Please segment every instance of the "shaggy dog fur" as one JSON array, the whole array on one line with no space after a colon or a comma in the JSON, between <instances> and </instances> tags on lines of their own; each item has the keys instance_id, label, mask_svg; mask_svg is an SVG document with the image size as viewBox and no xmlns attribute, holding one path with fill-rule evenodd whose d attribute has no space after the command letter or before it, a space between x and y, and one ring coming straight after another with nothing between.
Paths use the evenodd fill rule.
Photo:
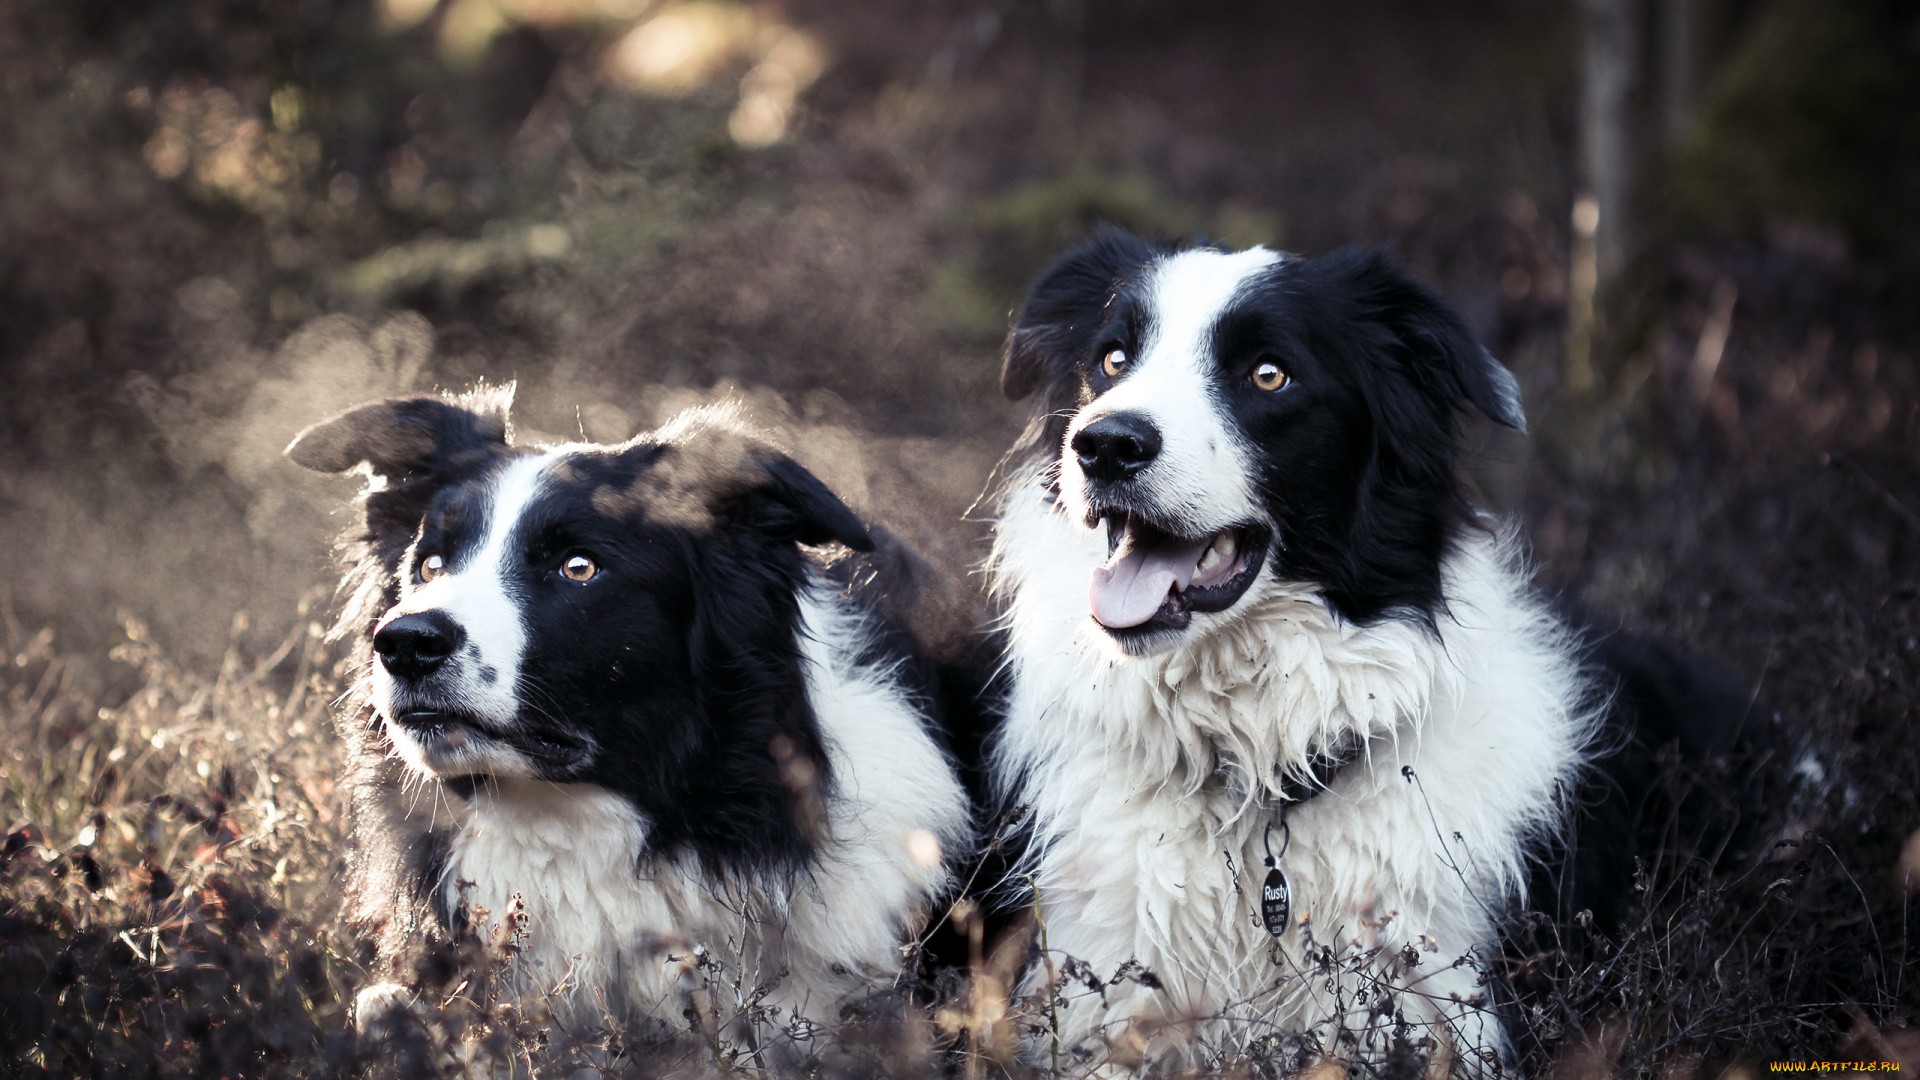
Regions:
<instances>
[{"instance_id":1,"label":"shaggy dog fur","mask_svg":"<svg viewBox=\"0 0 1920 1080\"><path fill-rule=\"evenodd\" d=\"M903 947L951 880L941 857L969 850L967 799L887 628L800 545L873 546L868 531L817 479L720 412L699 410L621 445L513 446L508 434L508 394L493 390L458 401L426 398L373 402L305 430L286 451L297 463L323 472L365 471L364 527L352 537L344 631L362 635L369 663L340 721L352 763L353 846L347 863L353 917L378 940L389 983L362 993L361 1023L404 1000L412 956L482 915L516 919L526 932L514 982L520 994L553 992L573 1020L656 1020L683 1031L694 990L706 989L704 1024L750 1010L777 1031L836 1021L841 1006L901 974Z\"/></svg>"}]
</instances>

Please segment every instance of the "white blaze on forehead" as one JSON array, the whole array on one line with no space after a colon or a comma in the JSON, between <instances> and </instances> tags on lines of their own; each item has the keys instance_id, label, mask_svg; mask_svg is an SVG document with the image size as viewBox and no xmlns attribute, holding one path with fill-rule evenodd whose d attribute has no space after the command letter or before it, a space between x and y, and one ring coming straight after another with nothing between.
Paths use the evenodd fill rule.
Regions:
<instances>
[{"instance_id":1,"label":"white blaze on forehead","mask_svg":"<svg viewBox=\"0 0 1920 1080\"><path fill-rule=\"evenodd\" d=\"M1281 261L1281 255L1259 246L1235 253L1206 250L1189 250L1169 257L1157 264L1147 285L1152 321L1142 360L1148 361L1171 349L1197 358L1206 351L1216 322L1250 280Z\"/></svg>"},{"instance_id":2,"label":"white blaze on forehead","mask_svg":"<svg viewBox=\"0 0 1920 1080\"><path fill-rule=\"evenodd\" d=\"M387 618L436 609L451 618L465 633L465 642L448 661L442 677L448 682L445 692L459 708L504 726L518 716L517 682L527 637L515 580L520 552L514 542L517 525L544 487L547 473L560 453L552 452L517 458L493 477L486 494L484 532L477 545L446 554L448 567L431 582L414 586ZM376 666L376 693L386 689L385 669Z\"/></svg>"},{"instance_id":3,"label":"white blaze on forehead","mask_svg":"<svg viewBox=\"0 0 1920 1080\"><path fill-rule=\"evenodd\" d=\"M1157 262L1144 280L1146 336L1128 362L1128 372L1116 385L1079 412L1068 430L1065 456L1072 465L1071 440L1082 428L1104 417L1126 412L1153 423L1162 440L1161 453L1135 480L1136 496L1151 504L1159 516L1177 522L1197 536L1265 516L1253 492L1250 451L1225 403L1217 395L1213 332L1219 320L1251 281L1283 259L1278 253L1257 247L1235 253L1200 250L1182 252ZM1085 496L1078 468L1063 469L1063 492L1072 502Z\"/></svg>"}]
</instances>

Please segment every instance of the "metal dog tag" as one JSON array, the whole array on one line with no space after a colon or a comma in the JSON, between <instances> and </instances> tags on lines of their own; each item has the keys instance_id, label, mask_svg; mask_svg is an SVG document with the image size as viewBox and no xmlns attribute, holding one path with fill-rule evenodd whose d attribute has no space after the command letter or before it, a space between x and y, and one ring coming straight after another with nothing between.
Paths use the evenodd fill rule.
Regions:
<instances>
[{"instance_id":1,"label":"metal dog tag","mask_svg":"<svg viewBox=\"0 0 1920 1080\"><path fill-rule=\"evenodd\" d=\"M1274 866L1266 876L1261 892L1261 909L1265 928L1276 939L1282 938L1290 927L1291 893L1290 883L1278 866Z\"/></svg>"}]
</instances>

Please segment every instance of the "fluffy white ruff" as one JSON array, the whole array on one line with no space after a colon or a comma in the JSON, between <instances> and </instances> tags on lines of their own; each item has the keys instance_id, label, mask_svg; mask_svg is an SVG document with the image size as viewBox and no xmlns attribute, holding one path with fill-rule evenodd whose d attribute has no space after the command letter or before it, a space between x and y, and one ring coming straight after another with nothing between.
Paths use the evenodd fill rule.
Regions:
<instances>
[{"instance_id":1,"label":"fluffy white ruff","mask_svg":"<svg viewBox=\"0 0 1920 1080\"><path fill-rule=\"evenodd\" d=\"M803 640L811 702L819 718L835 777L824 815L827 836L811 872L791 882L722 880L691 861L636 864L649 827L628 802L598 787L512 779L484 784L461 814L443 881L450 907L485 907L494 921L523 908L529 937L516 965L519 993L552 993L564 1012L589 1022L601 1018L601 1000L680 1025L689 994L704 989L715 1019L724 1024L745 1000L723 1001L720 996L774 984L764 1003L777 1009L776 1022L830 1023L848 997L886 984L902 971L903 945L924 921L928 904L949 880L941 854L964 855L968 824L967 800L947 760L890 670L855 664L869 631L863 620L820 586L803 599Z\"/></svg>"},{"instance_id":2,"label":"fluffy white ruff","mask_svg":"<svg viewBox=\"0 0 1920 1080\"><path fill-rule=\"evenodd\" d=\"M1434 1050L1470 1066L1504 1054L1504 1039L1470 957L1484 956L1506 904L1522 893L1530 844L1555 827L1597 721L1570 636L1528 585L1511 539L1472 531L1444 567L1446 606L1435 632L1397 618L1364 629L1341 621L1312 590L1263 575L1237 606L1166 654L1128 658L1088 616L1087 579L1106 556L1104 539L1070 519L1031 473L1013 487L998 526L992 569L1010 632L1011 705L993 763L996 778L1031 809L1036 843L1031 864L1045 921L1048 964L1029 973L1030 993L1072 956L1106 979L1131 960L1153 973L1161 989L1126 980L1098 995L1070 985L1058 1012L1062 1049L1101 1056L1114 1047L1197 1061L1271 1035L1306 1035L1332 1052L1342 1027L1373 1051L1385 1050L1392 1020L1372 1015L1381 985L1398 989L1401 1013L1435 1035ZM1293 884L1296 924L1277 945L1260 920L1263 833L1280 820L1280 779L1349 732L1366 740L1365 754L1285 817L1292 839L1281 865ZM1333 946L1331 965L1308 947Z\"/></svg>"}]
</instances>

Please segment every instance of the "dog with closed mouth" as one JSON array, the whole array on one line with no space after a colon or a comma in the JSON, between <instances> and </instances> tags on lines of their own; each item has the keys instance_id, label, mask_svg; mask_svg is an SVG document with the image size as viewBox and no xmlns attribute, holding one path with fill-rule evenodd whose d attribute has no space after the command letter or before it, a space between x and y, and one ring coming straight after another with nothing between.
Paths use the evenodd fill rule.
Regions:
<instances>
[{"instance_id":1,"label":"dog with closed mouth","mask_svg":"<svg viewBox=\"0 0 1920 1080\"><path fill-rule=\"evenodd\" d=\"M817 479L720 409L697 409L621 445L516 446L508 435L510 389L372 402L307 428L286 451L297 464L326 473L365 472L362 526L350 537L342 632L362 635L368 663L343 715L353 816L348 887L354 920L377 940L390 981L361 992L362 1029L406 999L407 959L482 911L519 918L525 933L513 980L519 994L552 993L574 1019L656 1020L684 1030L695 981L714 966L700 1023L724 1023L748 1009L776 1032L833 1022L842 1006L901 975L904 948L951 882L945 860L970 849L968 802L940 737L877 617L803 545L872 550L870 531ZM728 1006L717 998L730 985L743 999Z\"/></svg>"},{"instance_id":2,"label":"dog with closed mouth","mask_svg":"<svg viewBox=\"0 0 1920 1080\"><path fill-rule=\"evenodd\" d=\"M1037 416L1014 456L997 515L991 573L1007 633L1008 710L990 761L1002 798L1029 811L1028 855L1013 880L1046 925L1046 953L1029 968L1025 991L1048 997L1056 1050L1081 1057L1214 1064L1257 1046L1299 1055L1384 1060L1398 1041L1451 1068L1488 1069L1510 1053L1481 969L1509 903L1524 895L1532 858L1557 831L1604 720L1605 699L1578 637L1532 588L1513 534L1472 508L1457 473L1465 411L1524 431L1520 390L1449 305L1378 253L1352 249L1320 258L1156 243L1108 230L1043 273L1020 308L1004 349L1003 388L1011 399L1038 398Z\"/></svg>"}]
</instances>

